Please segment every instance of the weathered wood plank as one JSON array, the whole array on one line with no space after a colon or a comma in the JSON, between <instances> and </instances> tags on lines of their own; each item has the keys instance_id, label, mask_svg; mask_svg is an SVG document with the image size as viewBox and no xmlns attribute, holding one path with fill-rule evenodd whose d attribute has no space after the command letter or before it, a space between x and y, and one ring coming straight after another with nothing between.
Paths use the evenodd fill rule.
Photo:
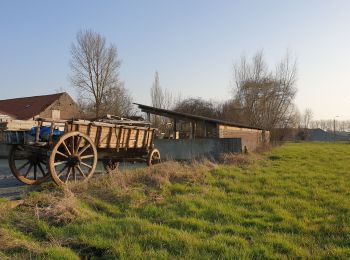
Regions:
<instances>
[{"instance_id":1,"label":"weathered wood plank","mask_svg":"<svg viewBox=\"0 0 350 260\"><path fill-rule=\"evenodd\" d=\"M8 120L0 121L0 130L5 131L24 131L29 130L33 127L38 126L38 121L30 120L27 121L23 120L16 120L6 119Z\"/></svg>"}]
</instances>

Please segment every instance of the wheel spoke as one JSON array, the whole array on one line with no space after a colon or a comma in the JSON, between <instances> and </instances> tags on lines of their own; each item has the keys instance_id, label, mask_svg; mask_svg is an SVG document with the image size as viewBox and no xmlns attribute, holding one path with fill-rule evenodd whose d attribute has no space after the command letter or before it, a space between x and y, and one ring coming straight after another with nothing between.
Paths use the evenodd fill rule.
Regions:
<instances>
[{"instance_id":1,"label":"wheel spoke","mask_svg":"<svg viewBox=\"0 0 350 260\"><path fill-rule=\"evenodd\" d=\"M84 166L89 168L92 169L92 166L87 164L83 162L80 162L81 165L85 165Z\"/></svg>"},{"instance_id":2,"label":"wheel spoke","mask_svg":"<svg viewBox=\"0 0 350 260\"><path fill-rule=\"evenodd\" d=\"M67 183L68 180L70 176L72 169L73 168L69 167L68 174L67 174L64 182Z\"/></svg>"},{"instance_id":3,"label":"wheel spoke","mask_svg":"<svg viewBox=\"0 0 350 260\"><path fill-rule=\"evenodd\" d=\"M42 167L40 161L38 164L38 168L39 168L43 176L47 175L46 174Z\"/></svg>"},{"instance_id":4,"label":"wheel spoke","mask_svg":"<svg viewBox=\"0 0 350 260\"><path fill-rule=\"evenodd\" d=\"M30 165L27 170L24 176L26 178L30 172L32 168L33 164L31 162Z\"/></svg>"},{"instance_id":5,"label":"wheel spoke","mask_svg":"<svg viewBox=\"0 0 350 260\"><path fill-rule=\"evenodd\" d=\"M63 164L67 164L68 161L60 161L55 163L54 162L54 166L62 165Z\"/></svg>"},{"instance_id":6,"label":"wheel spoke","mask_svg":"<svg viewBox=\"0 0 350 260\"><path fill-rule=\"evenodd\" d=\"M66 151L70 156L71 154L71 153L68 148L65 142L65 140L63 140L62 143L63 146Z\"/></svg>"},{"instance_id":7,"label":"wheel spoke","mask_svg":"<svg viewBox=\"0 0 350 260\"><path fill-rule=\"evenodd\" d=\"M79 153L78 153L80 157L91 145L89 143L83 147L82 150L81 149Z\"/></svg>"},{"instance_id":8,"label":"wheel spoke","mask_svg":"<svg viewBox=\"0 0 350 260\"><path fill-rule=\"evenodd\" d=\"M84 159L93 158L94 156L94 154L89 155L81 156L80 159Z\"/></svg>"},{"instance_id":9,"label":"wheel spoke","mask_svg":"<svg viewBox=\"0 0 350 260\"><path fill-rule=\"evenodd\" d=\"M71 153L74 154L75 152L75 142L74 135L70 138L72 138L72 143L71 147L72 149Z\"/></svg>"},{"instance_id":10,"label":"wheel spoke","mask_svg":"<svg viewBox=\"0 0 350 260\"><path fill-rule=\"evenodd\" d=\"M86 176L78 164L76 167L78 170L78 171L82 176L82 177L86 178Z\"/></svg>"},{"instance_id":11,"label":"wheel spoke","mask_svg":"<svg viewBox=\"0 0 350 260\"><path fill-rule=\"evenodd\" d=\"M62 153L59 151L56 152L56 153L61 156L65 158L69 158L68 157L67 155Z\"/></svg>"},{"instance_id":12,"label":"wheel spoke","mask_svg":"<svg viewBox=\"0 0 350 260\"><path fill-rule=\"evenodd\" d=\"M13 158L15 161L28 159L28 156L19 155L15 155L17 156L13 156L15 157Z\"/></svg>"},{"instance_id":13,"label":"wheel spoke","mask_svg":"<svg viewBox=\"0 0 350 260\"><path fill-rule=\"evenodd\" d=\"M30 164L30 161L28 161L25 163L17 169L19 171L23 169L23 168L29 164Z\"/></svg>"},{"instance_id":14,"label":"wheel spoke","mask_svg":"<svg viewBox=\"0 0 350 260\"><path fill-rule=\"evenodd\" d=\"M37 178L37 165L38 164L34 163L34 180L38 179Z\"/></svg>"},{"instance_id":15,"label":"wheel spoke","mask_svg":"<svg viewBox=\"0 0 350 260\"><path fill-rule=\"evenodd\" d=\"M67 170L68 164L67 164L58 172L57 177L60 177L64 171L66 168Z\"/></svg>"},{"instance_id":16,"label":"wheel spoke","mask_svg":"<svg viewBox=\"0 0 350 260\"><path fill-rule=\"evenodd\" d=\"M81 136L79 136L78 142L75 150L74 153L78 153L79 148L81 144L81 142L83 139L83 137Z\"/></svg>"}]
</instances>

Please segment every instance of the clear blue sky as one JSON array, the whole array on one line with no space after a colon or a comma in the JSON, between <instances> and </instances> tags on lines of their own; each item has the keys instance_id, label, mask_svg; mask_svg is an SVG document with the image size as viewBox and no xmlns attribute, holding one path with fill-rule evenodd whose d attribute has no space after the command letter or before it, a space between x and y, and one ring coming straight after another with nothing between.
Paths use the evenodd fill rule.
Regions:
<instances>
[{"instance_id":1,"label":"clear blue sky","mask_svg":"<svg viewBox=\"0 0 350 260\"><path fill-rule=\"evenodd\" d=\"M155 70L159 70L161 85L175 92L180 92L185 96L198 96L220 100L227 99L230 94L229 89L233 62L243 54L251 55L258 49L264 49L267 61L273 66L288 50L298 58L298 91L296 102L301 111L309 106L314 112L316 118L326 119L339 115L341 120L350 118L350 1L305 0L293 1L268 0L244 1L207 1L203 0L161 1L26 1L0 1L0 99L23 96L48 94L62 88L75 95L68 79L69 71L70 47L79 29L92 29L104 35L108 41L116 44L122 64L120 75L136 101L142 103L150 103L149 92L153 79Z\"/></svg>"}]
</instances>

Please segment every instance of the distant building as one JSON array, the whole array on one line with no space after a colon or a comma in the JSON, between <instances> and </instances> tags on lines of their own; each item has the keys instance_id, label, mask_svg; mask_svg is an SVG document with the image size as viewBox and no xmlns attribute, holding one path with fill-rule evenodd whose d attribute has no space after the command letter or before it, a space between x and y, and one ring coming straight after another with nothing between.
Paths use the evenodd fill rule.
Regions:
<instances>
[{"instance_id":1,"label":"distant building","mask_svg":"<svg viewBox=\"0 0 350 260\"><path fill-rule=\"evenodd\" d=\"M278 128L272 130L271 135L271 139L274 141L318 141L322 142L341 141L350 141L350 132L341 132L337 131L335 132L331 130L326 131L319 128L314 129L300 128Z\"/></svg>"},{"instance_id":2,"label":"distant building","mask_svg":"<svg viewBox=\"0 0 350 260\"><path fill-rule=\"evenodd\" d=\"M317 128L318 129L309 129L310 133L309 136L309 140L312 141L349 141L350 139L350 133L344 132L340 132L336 131L335 133L332 131L325 131L321 129Z\"/></svg>"},{"instance_id":3,"label":"distant building","mask_svg":"<svg viewBox=\"0 0 350 260\"><path fill-rule=\"evenodd\" d=\"M0 119L8 119L29 120L34 119L40 117L44 118L61 119L66 119L75 118L79 117L79 107L71 97L65 92L56 94L37 96L27 97L8 99L4 100L0 100Z\"/></svg>"}]
</instances>

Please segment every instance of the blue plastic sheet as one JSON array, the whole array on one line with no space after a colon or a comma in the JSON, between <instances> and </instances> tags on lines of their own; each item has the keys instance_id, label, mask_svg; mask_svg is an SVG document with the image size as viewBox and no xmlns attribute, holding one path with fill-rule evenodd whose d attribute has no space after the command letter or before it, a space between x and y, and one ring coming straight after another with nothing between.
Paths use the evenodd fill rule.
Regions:
<instances>
[{"instance_id":1,"label":"blue plastic sheet","mask_svg":"<svg viewBox=\"0 0 350 260\"><path fill-rule=\"evenodd\" d=\"M40 136L39 134L40 139L47 140L49 139L51 129L49 128L51 127L43 126L41 127L40 128ZM58 137L64 134L64 132L59 130L60 129L54 129L53 132L53 137ZM36 135L37 127L33 127L30 131L30 135L34 136Z\"/></svg>"}]
</instances>

